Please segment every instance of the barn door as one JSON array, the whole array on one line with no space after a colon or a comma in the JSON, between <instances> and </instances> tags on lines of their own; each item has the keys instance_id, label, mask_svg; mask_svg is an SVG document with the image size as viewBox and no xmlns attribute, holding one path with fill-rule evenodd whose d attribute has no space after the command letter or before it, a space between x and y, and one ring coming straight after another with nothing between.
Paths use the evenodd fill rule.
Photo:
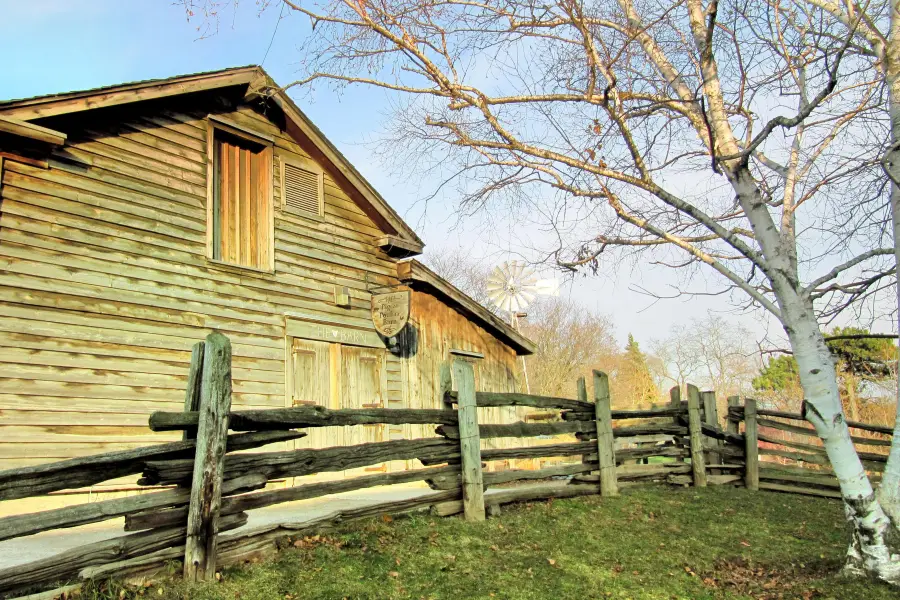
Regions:
<instances>
[{"instance_id":1,"label":"barn door","mask_svg":"<svg viewBox=\"0 0 900 600\"><path fill-rule=\"evenodd\" d=\"M384 408L386 404L386 375L384 351L370 348L343 346L341 350L340 389L340 408L351 409L374 408ZM363 425L344 428L343 444L352 445L385 441L385 425ZM386 470L387 465L374 465L366 468L347 471L346 475L353 476L369 472Z\"/></svg>"},{"instance_id":2,"label":"barn door","mask_svg":"<svg viewBox=\"0 0 900 600\"><path fill-rule=\"evenodd\" d=\"M328 342L294 338L291 347L291 371L290 402L292 406L318 405L333 409L356 408L383 408L386 404L387 375L384 350L346 345ZM383 441L386 437L385 425L363 425L350 427L307 428L307 437L294 441L296 449L331 447ZM374 471L382 471L386 468L382 465L343 472L345 476L354 476ZM326 473L309 479L331 479L342 476L338 473Z\"/></svg>"},{"instance_id":3,"label":"barn door","mask_svg":"<svg viewBox=\"0 0 900 600\"><path fill-rule=\"evenodd\" d=\"M294 338L292 343L291 360L291 387L290 406L322 406L333 408L331 401L331 354L330 343ZM334 445L334 431L326 428L308 428L306 437L294 441L294 449L323 448Z\"/></svg>"}]
</instances>

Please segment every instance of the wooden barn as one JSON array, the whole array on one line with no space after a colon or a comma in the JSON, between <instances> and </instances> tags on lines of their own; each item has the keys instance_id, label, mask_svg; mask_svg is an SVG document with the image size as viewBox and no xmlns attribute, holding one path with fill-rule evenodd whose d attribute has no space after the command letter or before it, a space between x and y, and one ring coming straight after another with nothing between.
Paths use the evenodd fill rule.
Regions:
<instances>
[{"instance_id":1,"label":"wooden barn","mask_svg":"<svg viewBox=\"0 0 900 600\"><path fill-rule=\"evenodd\" d=\"M215 329L233 341L234 408L260 408L315 404L331 407L438 407L439 366L457 355L476 364L476 385L482 391L517 391L517 356L532 353L533 343L416 260L424 243L260 67L253 66L0 103L0 469L35 464L173 439L147 430L147 417L153 411L182 409L191 346ZM318 446L434 435L427 427L369 427L325 430L297 443ZM393 293L391 310L410 313L407 325L391 338L377 333L371 304ZM516 419L516 414L496 414L497 421Z\"/></svg>"}]
</instances>

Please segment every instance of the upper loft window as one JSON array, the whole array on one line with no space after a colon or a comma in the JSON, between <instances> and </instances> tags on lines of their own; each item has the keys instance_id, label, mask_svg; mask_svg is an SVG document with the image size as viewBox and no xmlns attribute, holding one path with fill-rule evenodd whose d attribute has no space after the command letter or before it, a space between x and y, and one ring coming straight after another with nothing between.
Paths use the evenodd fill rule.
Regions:
<instances>
[{"instance_id":1,"label":"upper loft window","mask_svg":"<svg viewBox=\"0 0 900 600\"><path fill-rule=\"evenodd\" d=\"M232 265L270 271L274 268L272 190L272 171L273 159L271 142L262 137L251 135L242 130L210 121L209 149L211 158L212 175L209 179L208 228L209 258Z\"/></svg>"},{"instance_id":2,"label":"upper loft window","mask_svg":"<svg viewBox=\"0 0 900 600\"><path fill-rule=\"evenodd\" d=\"M324 171L316 163L298 156L282 156L281 163L281 207L284 212L289 214L307 217L324 217Z\"/></svg>"}]
</instances>

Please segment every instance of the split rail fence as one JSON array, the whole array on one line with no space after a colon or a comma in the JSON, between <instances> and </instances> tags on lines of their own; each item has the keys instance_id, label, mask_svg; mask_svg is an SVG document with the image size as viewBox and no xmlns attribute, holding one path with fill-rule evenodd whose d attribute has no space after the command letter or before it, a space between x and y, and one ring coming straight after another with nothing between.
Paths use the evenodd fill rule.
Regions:
<instances>
[{"instance_id":1,"label":"split rail fence","mask_svg":"<svg viewBox=\"0 0 900 600\"><path fill-rule=\"evenodd\" d=\"M633 410L612 410L607 375L594 372L590 399L585 379L577 381L577 399L476 391L471 363L459 360L443 367L441 378L442 409L362 409L332 410L316 406L254 411L231 411L231 355L229 339L215 332L193 348L183 413L153 413L148 424L154 431L183 431L182 441L0 472L0 500L34 497L140 473L139 484L170 489L0 519L0 541L124 517L125 535L75 548L26 564L0 569L0 598L73 587L88 579L148 576L180 560L185 578L195 580L212 578L218 568L273 549L278 538L305 536L353 519L427 509L440 516L461 513L469 520L482 520L505 503L591 494L616 495L621 487L649 482L701 486L721 484L830 496L839 495L822 448L770 434L809 435L810 428L788 422L801 416L758 409L753 401L730 398L724 428L719 425L715 395L687 385L685 401L679 388L672 388L670 405ZM341 510L310 520L245 528L249 510L377 486L405 484L425 481L433 490L402 500ZM275 452L240 452L304 437L306 428L376 424L435 424L437 437ZM421 468L277 488L265 487L275 480L410 460L421 462ZM478 407L528 406L540 411L541 420L504 424L478 423ZM492 438L542 438L536 443L509 448L483 448L480 440ZM860 439L860 443L887 446L889 428L850 424L880 437ZM868 467L884 466L883 455L862 453ZM758 461L761 455L812 467L806 468ZM568 436L562 443L546 443L546 436ZM502 470L487 468L498 461L516 467ZM538 461L539 468L517 468Z\"/></svg>"}]
</instances>

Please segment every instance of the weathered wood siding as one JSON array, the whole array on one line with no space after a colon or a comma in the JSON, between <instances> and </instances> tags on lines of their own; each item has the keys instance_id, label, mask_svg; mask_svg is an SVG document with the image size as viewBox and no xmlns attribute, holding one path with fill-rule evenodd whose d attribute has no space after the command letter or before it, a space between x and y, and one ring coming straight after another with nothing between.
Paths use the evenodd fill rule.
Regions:
<instances>
[{"instance_id":1,"label":"weathered wood siding","mask_svg":"<svg viewBox=\"0 0 900 600\"><path fill-rule=\"evenodd\" d=\"M116 119L60 119L54 125L68 132L71 140L48 170L5 160L2 178L0 214L0 469L67 458L167 440L172 434L154 434L147 429L147 415L154 410L178 410L182 407L191 345L216 328L231 337L234 357L234 406L260 408L285 406L285 313L299 313L358 327L371 327L367 287L395 283L396 263L373 244L382 232L326 173L325 180L325 215L320 221L275 213L275 274L217 265L206 260L207 113L216 111L205 105L186 110L156 106L116 113ZM272 123L247 107L223 111L230 119L275 137L274 158L307 153ZM399 360L392 356L388 368L388 394L391 405L402 404ZM350 288L350 308L334 306L334 285ZM280 197L278 168L274 168L276 207Z\"/></svg>"},{"instance_id":2,"label":"weathered wood siding","mask_svg":"<svg viewBox=\"0 0 900 600\"><path fill-rule=\"evenodd\" d=\"M0 187L0 470L176 439L175 434L150 432L146 422L151 411L182 409L192 345L216 329L232 340L234 408L277 408L294 402L292 343L284 316L372 331L369 289L397 284L397 263L375 244L384 232L324 170L324 216L306 218L281 212L280 161L300 158L312 161L307 141L293 139L265 116L228 96L210 93L53 118L46 124L70 136L46 169L5 159ZM224 265L207 259L208 114L212 113L273 139L274 272ZM393 354L385 349L383 378L338 377L322 383L320 390L341 389L340 398L370 396L387 408L437 408L440 365L453 357L451 349L482 353L484 358L474 360L478 391L516 391L517 360L513 350L438 298L416 290L411 309L416 345ZM350 435L335 427L302 441L319 446L364 441L358 435L388 439L434 436L433 426L387 426ZM483 421L508 422L520 417L515 409L484 409ZM326 353L349 357L374 352L331 343ZM336 306L335 286L349 288L350 307ZM127 489L134 480L128 477L104 489ZM336 395L323 394L321 404L340 404Z\"/></svg>"},{"instance_id":3,"label":"weathered wood siding","mask_svg":"<svg viewBox=\"0 0 900 600\"><path fill-rule=\"evenodd\" d=\"M515 352L484 329L435 296L421 291L413 291L411 305L411 322L416 331L416 351L408 360L408 405L412 408L443 408L440 396L440 364L460 358L470 361L474 366L476 391L505 392L519 391L517 380L518 366ZM509 423L523 418L525 411L514 407L479 409L479 423ZM423 437L434 435L434 427L415 425L408 425L408 435ZM520 443L513 439L489 439L481 441L484 448L505 447ZM453 353L453 350L481 354L484 358L471 358Z\"/></svg>"}]
</instances>

